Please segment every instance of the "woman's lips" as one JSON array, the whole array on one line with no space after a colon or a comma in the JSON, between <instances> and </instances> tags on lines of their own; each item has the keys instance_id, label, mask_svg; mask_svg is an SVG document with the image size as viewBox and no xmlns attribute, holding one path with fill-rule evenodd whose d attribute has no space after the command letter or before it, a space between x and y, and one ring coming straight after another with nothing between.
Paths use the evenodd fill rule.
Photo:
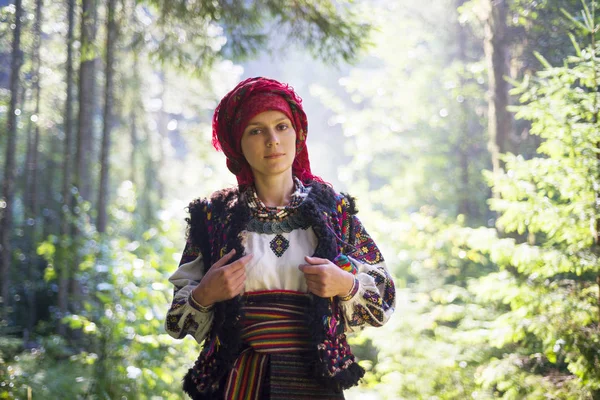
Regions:
<instances>
[{"instance_id":1,"label":"woman's lips","mask_svg":"<svg viewBox=\"0 0 600 400\"><path fill-rule=\"evenodd\" d=\"M286 154L284 153L277 153L275 154L270 155L263 157L267 159L272 159L284 156Z\"/></svg>"}]
</instances>

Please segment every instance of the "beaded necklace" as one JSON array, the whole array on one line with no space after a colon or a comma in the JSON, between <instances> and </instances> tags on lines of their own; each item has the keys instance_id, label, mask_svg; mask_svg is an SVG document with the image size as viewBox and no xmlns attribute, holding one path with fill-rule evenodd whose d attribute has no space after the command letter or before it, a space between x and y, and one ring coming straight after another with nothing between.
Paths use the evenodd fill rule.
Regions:
<instances>
[{"instance_id":1,"label":"beaded necklace","mask_svg":"<svg viewBox=\"0 0 600 400\"><path fill-rule=\"evenodd\" d=\"M279 207L268 207L258 198L255 188L250 188L247 192L247 203L252 212L252 216L247 226L248 231L269 234L276 234L287 233L297 229L306 229L309 225L299 213L295 213L298 207L306 197L309 191L297 178L294 178L296 189L292 195L290 202L287 206Z\"/></svg>"},{"instance_id":2,"label":"beaded necklace","mask_svg":"<svg viewBox=\"0 0 600 400\"><path fill-rule=\"evenodd\" d=\"M289 205L283 206L267 206L259 199L254 187L250 188L247 193L247 202L252 212L253 217L261 221L282 221L287 218L290 214L294 213L295 209L300 205L306 196L307 190L297 178L294 178L295 190L291 197Z\"/></svg>"}]
</instances>

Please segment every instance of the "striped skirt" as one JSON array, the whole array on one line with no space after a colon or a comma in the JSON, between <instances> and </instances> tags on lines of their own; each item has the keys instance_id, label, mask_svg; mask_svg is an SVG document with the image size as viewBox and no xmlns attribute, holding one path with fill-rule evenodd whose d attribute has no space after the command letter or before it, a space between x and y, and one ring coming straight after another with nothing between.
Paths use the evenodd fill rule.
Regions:
<instances>
[{"instance_id":1,"label":"striped skirt","mask_svg":"<svg viewBox=\"0 0 600 400\"><path fill-rule=\"evenodd\" d=\"M252 399L289 400L304 399L309 400L344 399L343 394L334 392L319 385L312 376L309 362L312 357L310 349L310 336L304 321L304 316L307 311L308 299L305 293L285 291L246 292L245 297L242 338L246 346L237 359L227 379L224 399L231 400Z\"/></svg>"}]
</instances>

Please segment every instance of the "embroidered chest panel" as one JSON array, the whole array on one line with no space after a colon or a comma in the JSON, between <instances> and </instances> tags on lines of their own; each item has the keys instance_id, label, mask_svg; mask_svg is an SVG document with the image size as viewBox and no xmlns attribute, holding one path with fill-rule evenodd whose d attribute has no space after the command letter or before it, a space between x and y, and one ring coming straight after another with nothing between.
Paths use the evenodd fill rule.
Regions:
<instances>
[{"instance_id":1,"label":"embroidered chest panel","mask_svg":"<svg viewBox=\"0 0 600 400\"><path fill-rule=\"evenodd\" d=\"M312 228L303 229L299 229L289 233L275 234L261 234L254 232L243 232L242 244L246 252L254 255L246 267L246 291L277 290L307 291L306 282L302 273L298 267L302 264L306 264L304 257L313 254L317 245L317 239Z\"/></svg>"}]
</instances>

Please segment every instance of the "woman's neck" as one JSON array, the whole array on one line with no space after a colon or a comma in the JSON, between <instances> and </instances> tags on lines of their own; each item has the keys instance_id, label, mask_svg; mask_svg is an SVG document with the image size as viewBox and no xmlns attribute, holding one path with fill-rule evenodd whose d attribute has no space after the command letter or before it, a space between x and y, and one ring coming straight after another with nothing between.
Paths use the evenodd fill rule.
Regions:
<instances>
[{"instance_id":1,"label":"woman's neck","mask_svg":"<svg viewBox=\"0 0 600 400\"><path fill-rule=\"evenodd\" d=\"M286 206L290 201L295 188L294 182L291 174L283 174L275 176L259 176L255 175L255 186L257 195L264 205L269 207Z\"/></svg>"}]
</instances>

